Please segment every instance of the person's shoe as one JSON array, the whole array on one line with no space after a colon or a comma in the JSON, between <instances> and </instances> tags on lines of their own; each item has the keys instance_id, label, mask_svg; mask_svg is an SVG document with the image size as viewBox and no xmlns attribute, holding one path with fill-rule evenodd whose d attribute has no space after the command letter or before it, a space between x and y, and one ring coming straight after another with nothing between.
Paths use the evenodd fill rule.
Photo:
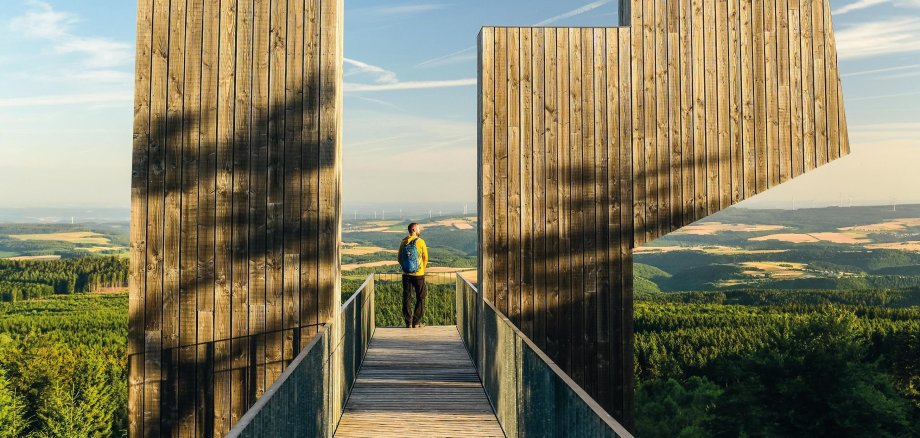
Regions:
<instances>
[{"instance_id":1,"label":"person's shoe","mask_svg":"<svg viewBox=\"0 0 920 438\"><path fill-rule=\"evenodd\" d=\"M420 322L413 325L415 326L413 327L417 328L421 328L425 326L425 324Z\"/></svg>"},{"instance_id":2,"label":"person's shoe","mask_svg":"<svg viewBox=\"0 0 920 438\"><path fill-rule=\"evenodd\" d=\"M407 322L406 324L406 328L414 328L414 324L410 323Z\"/></svg>"}]
</instances>

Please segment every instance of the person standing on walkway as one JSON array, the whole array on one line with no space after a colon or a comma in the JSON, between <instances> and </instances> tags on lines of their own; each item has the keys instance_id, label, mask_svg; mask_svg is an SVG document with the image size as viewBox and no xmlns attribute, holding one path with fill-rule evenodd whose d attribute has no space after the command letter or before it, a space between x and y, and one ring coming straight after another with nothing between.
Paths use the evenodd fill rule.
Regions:
<instances>
[{"instance_id":1,"label":"person standing on walkway","mask_svg":"<svg viewBox=\"0 0 920 438\"><path fill-rule=\"evenodd\" d=\"M411 223L408 227L409 235L402 240L398 253L398 260L403 273L402 277L403 295L403 317L407 328L421 327L427 291L427 287L425 279L425 270L429 261L427 246L421 237L422 227L417 223ZM411 296L414 289L416 299L414 309L411 308Z\"/></svg>"}]
</instances>

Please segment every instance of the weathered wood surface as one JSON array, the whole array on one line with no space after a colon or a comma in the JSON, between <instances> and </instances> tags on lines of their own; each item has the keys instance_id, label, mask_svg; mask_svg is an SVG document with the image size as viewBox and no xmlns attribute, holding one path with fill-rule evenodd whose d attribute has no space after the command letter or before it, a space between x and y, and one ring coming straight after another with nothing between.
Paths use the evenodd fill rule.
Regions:
<instances>
[{"instance_id":1,"label":"weathered wood surface","mask_svg":"<svg viewBox=\"0 0 920 438\"><path fill-rule=\"evenodd\" d=\"M342 437L463 436L504 436L472 363L455 326L413 328L377 328L335 434Z\"/></svg>"},{"instance_id":2,"label":"weathered wood surface","mask_svg":"<svg viewBox=\"0 0 920 438\"><path fill-rule=\"evenodd\" d=\"M210 436L225 434L277 377L322 324L337 316L340 303L338 274L341 184L342 0L255 0L251 2L139 0L134 140L133 144L129 364L129 427L131 436Z\"/></svg>"},{"instance_id":3,"label":"weathered wood surface","mask_svg":"<svg viewBox=\"0 0 920 438\"><path fill-rule=\"evenodd\" d=\"M632 407L632 249L849 153L849 147L828 0L634 0L619 3L632 28L538 28L484 27L480 35L479 151L480 203L480 284L484 295L611 413L629 427Z\"/></svg>"}]
</instances>

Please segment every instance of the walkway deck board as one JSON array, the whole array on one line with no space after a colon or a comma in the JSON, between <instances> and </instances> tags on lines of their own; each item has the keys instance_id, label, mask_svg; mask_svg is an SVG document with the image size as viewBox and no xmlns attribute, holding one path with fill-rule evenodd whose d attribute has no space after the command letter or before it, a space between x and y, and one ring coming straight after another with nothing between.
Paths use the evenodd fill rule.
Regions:
<instances>
[{"instance_id":1,"label":"walkway deck board","mask_svg":"<svg viewBox=\"0 0 920 438\"><path fill-rule=\"evenodd\" d=\"M455 326L410 329L398 328L377 328L371 341L369 349L335 435L339 437L438 436L504 436Z\"/></svg>"}]
</instances>

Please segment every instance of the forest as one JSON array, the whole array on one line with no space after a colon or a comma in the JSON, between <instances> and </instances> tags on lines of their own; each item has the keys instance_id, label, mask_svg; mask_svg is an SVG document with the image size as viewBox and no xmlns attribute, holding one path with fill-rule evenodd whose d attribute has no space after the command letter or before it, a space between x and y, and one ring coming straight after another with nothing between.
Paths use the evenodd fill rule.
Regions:
<instances>
[{"instance_id":1,"label":"forest","mask_svg":"<svg viewBox=\"0 0 920 438\"><path fill-rule=\"evenodd\" d=\"M67 294L93 292L103 289L127 288L128 258L108 256L106 257L92 257L51 261L22 261L0 260L0 301L8 302L43 297L54 294Z\"/></svg>"}]
</instances>

